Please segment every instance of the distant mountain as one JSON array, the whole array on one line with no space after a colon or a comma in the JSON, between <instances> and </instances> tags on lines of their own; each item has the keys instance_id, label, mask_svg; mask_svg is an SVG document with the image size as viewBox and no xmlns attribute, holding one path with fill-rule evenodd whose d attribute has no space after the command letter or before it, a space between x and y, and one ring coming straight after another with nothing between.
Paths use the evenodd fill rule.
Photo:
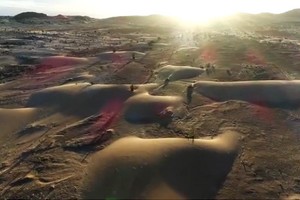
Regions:
<instances>
[{"instance_id":1,"label":"distant mountain","mask_svg":"<svg viewBox=\"0 0 300 200\"><path fill-rule=\"evenodd\" d=\"M25 12L18 14L13 17L11 17L9 18L19 23L30 24L66 24L83 23L87 23L92 21L93 19L87 16L70 16L60 15L62 14L55 16L49 16L43 13L31 12Z\"/></svg>"},{"instance_id":2,"label":"distant mountain","mask_svg":"<svg viewBox=\"0 0 300 200\"><path fill-rule=\"evenodd\" d=\"M299 17L300 19L300 9L295 9L288 11L284 13L279 14L283 16L295 17Z\"/></svg>"},{"instance_id":3,"label":"distant mountain","mask_svg":"<svg viewBox=\"0 0 300 200\"><path fill-rule=\"evenodd\" d=\"M279 14L267 13L252 14L246 13L238 13L234 15L217 20L214 24L215 26L219 26L223 24L229 23L232 26L236 26L241 27L250 28L254 26L258 27L259 26L265 27L266 26L285 26L296 25L300 24L300 9L295 9L290 11Z\"/></svg>"},{"instance_id":4,"label":"distant mountain","mask_svg":"<svg viewBox=\"0 0 300 200\"><path fill-rule=\"evenodd\" d=\"M29 12L24 12L22 13L21 13L17 15L16 15L12 18L17 21L22 21L24 20L36 18L37 19L47 19L48 17L47 15L43 13Z\"/></svg>"},{"instance_id":5,"label":"distant mountain","mask_svg":"<svg viewBox=\"0 0 300 200\"><path fill-rule=\"evenodd\" d=\"M103 25L107 24L108 25L112 25L110 24L125 26L127 25L144 26L144 25L149 26L155 27L156 26L172 26L178 24L178 21L174 19L176 18L160 15L151 15L147 16L122 16L100 19L101 24Z\"/></svg>"}]
</instances>

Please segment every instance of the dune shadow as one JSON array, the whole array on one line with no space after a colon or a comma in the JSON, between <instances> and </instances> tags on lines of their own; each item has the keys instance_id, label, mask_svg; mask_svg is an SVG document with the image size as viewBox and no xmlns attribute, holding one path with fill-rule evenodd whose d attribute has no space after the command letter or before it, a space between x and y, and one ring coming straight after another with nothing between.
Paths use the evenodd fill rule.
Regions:
<instances>
[{"instance_id":1,"label":"dune shadow","mask_svg":"<svg viewBox=\"0 0 300 200\"><path fill-rule=\"evenodd\" d=\"M231 170L236 154L228 154L224 152L219 153L214 151L206 150L199 151L199 150L191 148L186 148L188 149L175 150L170 154L168 156L161 165L160 172L161 177L165 180L168 185L181 194L189 199L210 199L214 198L225 180L227 175ZM174 166L172 170L169 169Z\"/></svg>"}]
</instances>

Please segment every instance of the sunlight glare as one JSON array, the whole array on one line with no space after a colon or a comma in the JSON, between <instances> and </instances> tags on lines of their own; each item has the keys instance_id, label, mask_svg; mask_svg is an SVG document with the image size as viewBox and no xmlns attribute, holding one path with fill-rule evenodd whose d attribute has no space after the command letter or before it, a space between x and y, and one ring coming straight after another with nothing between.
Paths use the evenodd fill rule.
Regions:
<instances>
[{"instance_id":1,"label":"sunlight glare","mask_svg":"<svg viewBox=\"0 0 300 200\"><path fill-rule=\"evenodd\" d=\"M234 3L230 4L230 6L225 4L229 4L229 2L227 1L215 1L211 0L204 3L203 1L197 1L188 0L184 1L180 1L172 5L172 9L171 9L165 14L173 16L180 19L180 20L192 23L207 23L210 21L221 17L230 15L235 13L237 10Z\"/></svg>"}]
</instances>

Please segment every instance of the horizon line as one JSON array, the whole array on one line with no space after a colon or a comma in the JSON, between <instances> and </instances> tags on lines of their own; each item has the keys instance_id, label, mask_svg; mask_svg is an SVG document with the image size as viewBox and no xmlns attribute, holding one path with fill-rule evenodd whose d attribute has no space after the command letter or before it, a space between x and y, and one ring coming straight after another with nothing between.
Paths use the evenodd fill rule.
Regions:
<instances>
[{"instance_id":1,"label":"horizon line","mask_svg":"<svg viewBox=\"0 0 300 200\"><path fill-rule=\"evenodd\" d=\"M104 19L118 17L141 17L145 16L145 17L149 16L153 16L158 15L156 16L173 17L177 17L175 16L174 16L166 14L155 13L142 15L140 14L134 15L116 15L101 17L95 17L90 15L80 14L64 14L60 13L56 14L52 14L45 12L40 12L34 11L28 10L30 11L24 11L16 13L18 14L12 15L0 15L2 17L13 17L19 14L29 12L40 13L45 14L49 17L53 17L61 15L64 16L79 16L88 17L96 19ZM295 8L282 12L278 13L270 12L261 12L257 13L245 12L235 12L230 14L224 15L224 17L229 16L231 16L239 14L245 14L254 15L267 14L278 15L290 12L295 10L299 10L300 13L300 8Z\"/></svg>"}]
</instances>

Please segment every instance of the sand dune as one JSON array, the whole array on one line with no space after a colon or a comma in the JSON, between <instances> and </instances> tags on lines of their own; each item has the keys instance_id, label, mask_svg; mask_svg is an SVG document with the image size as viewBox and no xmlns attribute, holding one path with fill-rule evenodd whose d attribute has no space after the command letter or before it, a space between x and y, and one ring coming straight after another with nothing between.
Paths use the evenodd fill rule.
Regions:
<instances>
[{"instance_id":1,"label":"sand dune","mask_svg":"<svg viewBox=\"0 0 300 200\"><path fill-rule=\"evenodd\" d=\"M226 82L198 81L200 82L195 83L194 91L202 95L217 101L238 100L246 101L252 103L268 106L285 107L292 107L300 105L300 81L270 80L264 81L248 81Z\"/></svg>"},{"instance_id":2,"label":"sand dune","mask_svg":"<svg viewBox=\"0 0 300 200\"><path fill-rule=\"evenodd\" d=\"M29 99L27 103L27 107L38 107L51 106L67 103L73 103L74 101L78 101L86 99L86 103L89 103L89 101L94 101L96 104L99 103L105 99L109 100L114 98L112 97L118 97L122 99L134 95L132 94L144 93L152 90L158 87L158 84L153 83L149 84L137 84L133 86L136 88L133 93L130 90L130 84L98 84L92 85L89 83L69 83L71 84L66 84L58 86L48 88L44 89L32 94Z\"/></svg>"},{"instance_id":3,"label":"sand dune","mask_svg":"<svg viewBox=\"0 0 300 200\"><path fill-rule=\"evenodd\" d=\"M78 92L84 88L89 86L91 84L87 83L82 83L84 84L70 84L59 86L52 87L44 89L35 93L31 95L27 103L28 108L29 107L40 107L44 106L53 105L52 106L61 104L70 103L70 100L72 100L72 97L75 98L75 96Z\"/></svg>"},{"instance_id":4,"label":"sand dune","mask_svg":"<svg viewBox=\"0 0 300 200\"><path fill-rule=\"evenodd\" d=\"M204 70L199 68L188 66L180 66L168 65L161 68L156 71L157 77L158 78L162 80L164 80L169 77L170 81L174 81L182 79L186 79L196 77L203 73L204 71Z\"/></svg>"},{"instance_id":5,"label":"sand dune","mask_svg":"<svg viewBox=\"0 0 300 200\"><path fill-rule=\"evenodd\" d=\"M88 83L81 83L79 84L68 84L60 86L48 88L35 93L29 98L27 105L29 107L42 107L46 108L49 107L56 108L60 112L66 113L74 115L79 115L85 117L99 112L101 108L108 104L112 102L117 102L121 104L127 99L135 93L130 91L129 85L111 85L103 84L91 85Z\"/></svg>"},{"instance_id":6,"label":"sand dune","mask_svg":"<svg viewBox=\"0 0 300 200\"><path fill-rule=\"evenodd\" d=\"M117 199L124 198L129 199L134 198L153 199L164 198L168 199L189 198L213 198L230 170L237 154L239 135L234 132L228 131L213 139L199 139L191 140L179 138L144 139L133 137L126 137L115 142L102 151L95 154L91 160L88 169L83 185L83 197L90 199L103 199L112 198Z\"/></svg>"},{"instance_id":7,"label":"sand dune","mask_svg":"<svg viewBox=\"0 0 300 200\"><path fill-rule=\"evenodd\" d=\"M4 137L8 134L10 134L25 127L27 124L33 121L38 117L39 111L38 109L34 108L30 108L10 109L4 109L0 108L0 138Z\"/></svg>"},{"instance_id":8,"label":"sand dune","mask_svg":"<svg viewBox=\"0 0 300 200\"><path fill-rule=\"evenodd\" d=\"M126 120L132 123L145 123L162 122L162 124L164 120L169 120L169 117L166 115L164 115L164 112L168 110L172 112L173 112L174 108L179 107L183 101L181 97L173 96L154 96L150 95L147 93L141 93L143 94L136 95L132 97L125 102L125 112L124 110Z\"/></svg>"}]
</instances>

